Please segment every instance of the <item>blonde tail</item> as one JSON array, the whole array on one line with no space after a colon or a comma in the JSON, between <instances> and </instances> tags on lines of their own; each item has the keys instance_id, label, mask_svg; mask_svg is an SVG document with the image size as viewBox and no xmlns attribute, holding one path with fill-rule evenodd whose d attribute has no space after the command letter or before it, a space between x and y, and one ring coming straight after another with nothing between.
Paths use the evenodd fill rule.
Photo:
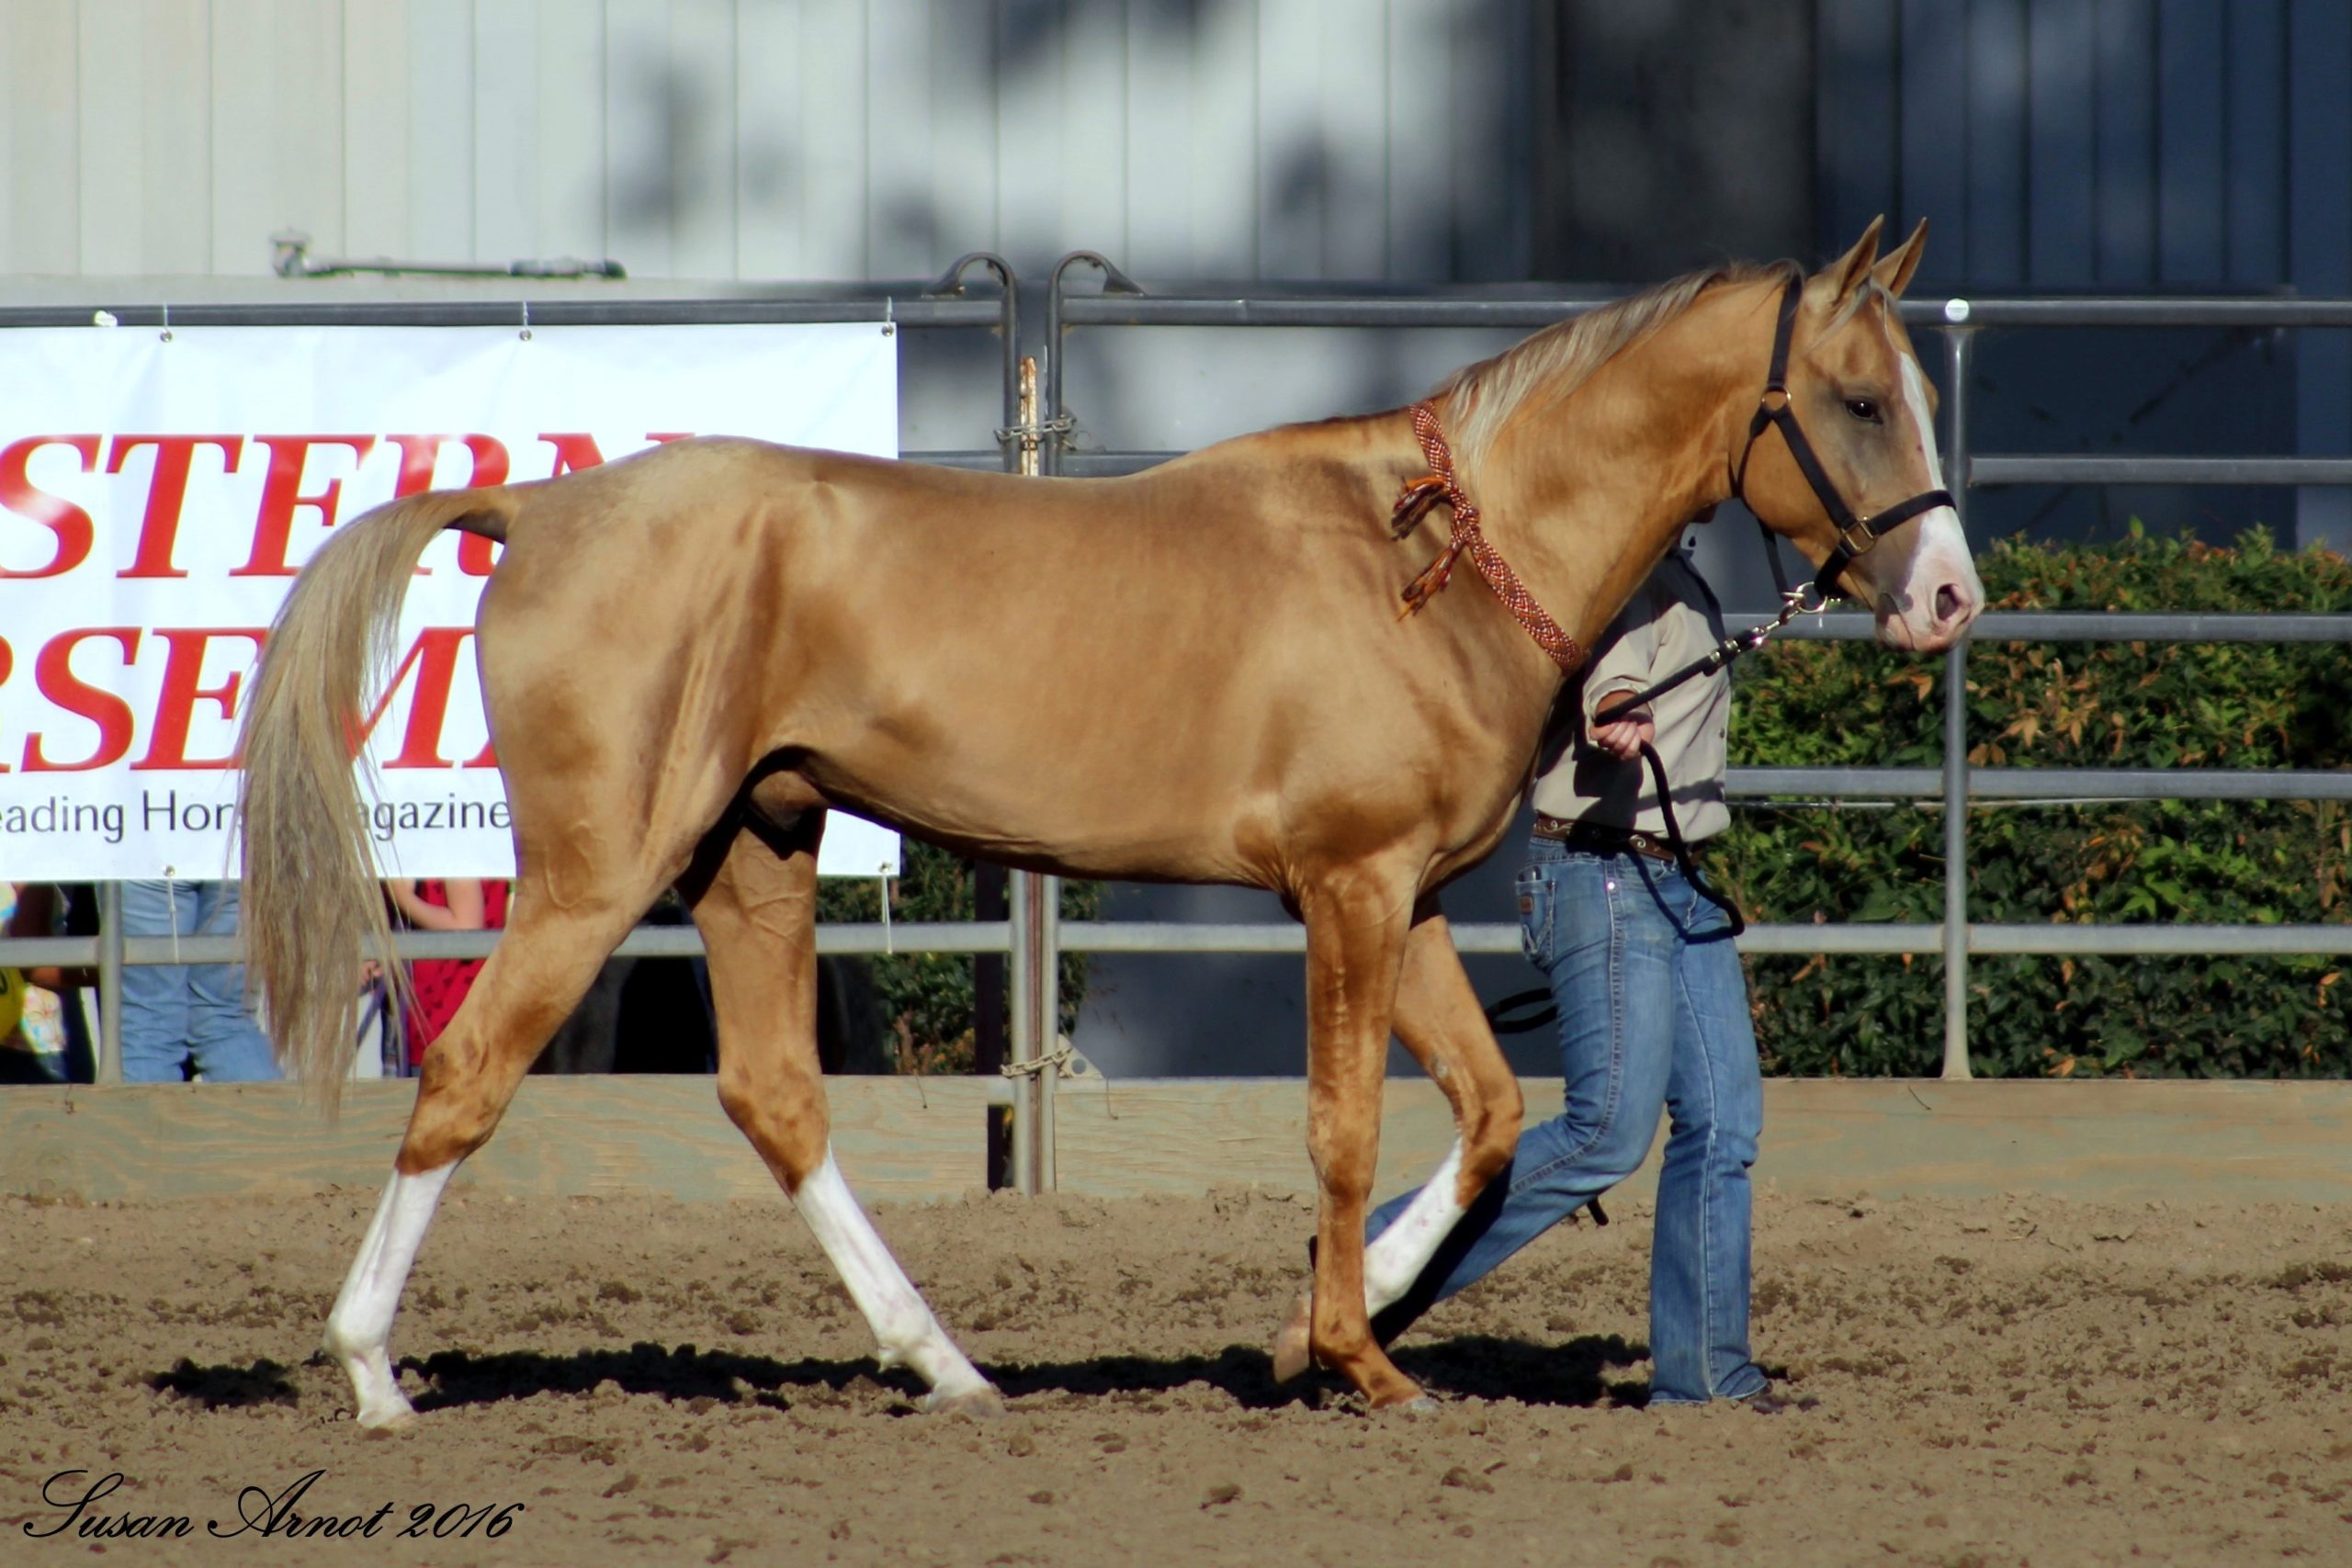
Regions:
<instances>
[{"instance_id":1,"label":"blonde tail","mask_svg":"<svg viewBox=\"0 0 2352 1568\"><path fill-rule=\"evenodd\" d=\"M359 1026L361 959L372 953L390 964L389 918L368 845L368 818L352 761L363 694L390 662L401 605L418 559L429 540L448 526L502 540L521 498L507 491L486 489L425 493L383 506L340 528L302 570L277 617L255 678L242 733L243 934L249 991L257 1002L282 1066L334 1111Z\"/></svg>"}]
</instances>

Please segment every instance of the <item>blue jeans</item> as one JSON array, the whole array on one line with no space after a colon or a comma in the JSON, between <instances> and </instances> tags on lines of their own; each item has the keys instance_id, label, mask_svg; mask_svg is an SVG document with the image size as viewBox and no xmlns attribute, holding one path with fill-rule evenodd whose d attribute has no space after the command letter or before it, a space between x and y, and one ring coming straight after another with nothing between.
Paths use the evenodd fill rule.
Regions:
<instances>
[{"instance_id":1,"label":"blue jeans","mask_svg":"<svg viewBox=\"0 0 2352 1568\"><path fill-rule=\"evenodd\" d=\"M180 1082L198 1073L209 1081L261 1081L281 1077L269 1043L244 1003L243 965L126 965L122 986L121 1059L125 1082ZM128 881L122 885L121 908L127 936L232 935L237 929L240 888L237 883Z\"/></svg>"},{"instance_id":2,"label":"blue jeans","mask_svg":"<svg viewBox=\"0 0 2352 1568\"><path fill-rule=\"evenodd\" d=\"M1535 1237L1634 1173L1648 1151L1663 1109L1671 1125L1660 1174L1652 1255L1650 1312L1653 1404L1682 1404L1752 1395L1768 1381L1749 1355L1750 1183L1761 1121L1761 1084L1743 972L1722 912L1701 897L1677 868L1635 854L1593 855L1539 839L1518 881L1524 950L1547 977L1559 1017L1565 1108L1559 1118L1523 1130L1513 1157L1472 1206L1400 1308L1418 1311L1481 1278ZM1377 1236L1410 1201L1410 1192L1384 1204L1369 1220L1368 1236Z\"/></svg>"}]
</instances>

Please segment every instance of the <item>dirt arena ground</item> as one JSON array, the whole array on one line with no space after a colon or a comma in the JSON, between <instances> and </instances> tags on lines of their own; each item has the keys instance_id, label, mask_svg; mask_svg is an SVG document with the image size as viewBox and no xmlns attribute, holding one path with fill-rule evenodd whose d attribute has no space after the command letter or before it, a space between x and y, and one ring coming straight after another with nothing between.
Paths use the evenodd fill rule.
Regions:
<instances>
[{"instance_id":1,"label":"dirt arena ground","mask_svg":"<svg viewBox=\"0 0 2352 1568\"><path fill-rule=\"evenodd\" d=\"M880 1225L955 1333L1011 1394L1012 1415L992 1424L915 1415L906 1380L874 1370L863 1325L784 1204L582 1200L539 1206L459 1189L427 1244L392 1343L424 1417L407 1432L368 1436L351 1423L342 1373L311 1359L321 1322L375 1197L351 1190L299 1201L85 1205L0 1201L0 1562L301 1562L1008 1563L2054 1564L2352 1560L2352 1208L2086 1207L2030 1196L1977 1201L1760 1202L1758 1349L1813 1407L1781 1414L1643 1409L1646 1213L1628 1202L1607 1230L1563 1227L1494 1280L1436 1312L1399 1349L1405 1369L1452 1396L1432 1414L1370 1416L1334 1388L1272 1388L1261 1346L1301 1274L1310 1213L1300 1199L1236 1192L1192 1201L985 1199L880 1210ZM376 1520L374 1537L283 1546L207 1539L288 1495L297 1514ZM94 1517L188 1516L189 1539L92 1539L79 1525ZM124 1480L77 1517L66 1502L117 1472Z\"/></svg>"}]
</instances>

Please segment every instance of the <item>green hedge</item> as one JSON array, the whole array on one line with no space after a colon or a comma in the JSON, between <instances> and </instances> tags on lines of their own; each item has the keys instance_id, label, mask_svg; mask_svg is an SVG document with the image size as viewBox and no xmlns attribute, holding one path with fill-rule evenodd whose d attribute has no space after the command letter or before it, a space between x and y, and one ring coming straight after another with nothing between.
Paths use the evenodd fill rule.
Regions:
<instances>
[{"instance_id":1,"label":"green hedge","mask_svg":"<svg viewBox=\"0 0 2352 1568\"><path fill-rule=\"evenodd\" d=\"M2352 660L2344 645L1978 644L1967 656L1970 760L2011 767L2342 768L2352 764ZM2084 805L1980 804L1970 814L1971 919L1980 921L2342 923L2352 918L2352 813L2343 802L2152 802ZM1978 956L1970 966L1972 1066L1990 1076L2352 1077L2352 994L2335 957L2127 959ZM1719 844L1718 876L1758 922L1940 919L1943 863L1940 807L1905 804L1742 807ZM2228 547L2144 536L2135 525L2128 539L2110 546L1997 545L1978 561L1993 609L2341 612L2352 606L2352 562L2326 551L2281 553L2260 529ZM1935 765L1941 760L1941 659L1912 659L1860 643L1779 643L1737 667L1732 762L1747 766ZM1932 958L1759 956L1748 960L1758 1039L1769 1072L1919 1076L1939 1070L1942 965Z\"/></svg>"},{"instance_id":2,"label":"green hedge","mask_svg":"<svg viewBox=\"0 0 2352 1568\"><path fill-rule=\"evenodd\" d=\"M891 1058L901 1073L968 1073L974 1063L974 958L962 954L921 953L871 959L868 967L879 999ZM907 840L903 876L889 882L890 917L894 921L969 920L977 917L973 863L931 845ZM820 885L819 919L827 921L876 921L881 919L882 883L877 879L829 879ZM1064 1034L1073 1032L1088 982L1085 956L1066 953L1060 964L1059 1024ZM1099 883L1066 881L1061 884L1060 912L1066 919L1091 919L1100 907Z\"/></svg>"}]
</instances>

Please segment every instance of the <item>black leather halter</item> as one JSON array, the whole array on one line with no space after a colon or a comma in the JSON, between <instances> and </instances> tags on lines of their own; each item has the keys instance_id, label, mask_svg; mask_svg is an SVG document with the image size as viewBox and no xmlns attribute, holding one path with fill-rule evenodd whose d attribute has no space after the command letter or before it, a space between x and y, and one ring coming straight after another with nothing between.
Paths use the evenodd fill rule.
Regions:
<instances>
[{"instance_id":1,"label":"black leather halter","mask_svg":"<svg viewBox=\"0 0 2352 1568\"><path fill-rule=\"evenodd\" d=\"M1818 612L1829 598L1843 592L1837 581L1848 566L1895 526L1939 506L1954 506L1953 496L1944 489L1924 491L1864 520L1845 502L1801 428L1786 388L1786 374L1804 275L1792 267L1783 290L1767 383L1756 411L1734 480L1734 493L1745 502L1744 480L1755 443L1770 426L1779 427L1794 458L1838 533L1838 541L1809 585L1791 591L1782 579L1782 607L1775 621L1727 637L1707 655L1642 690L1615 701L1593 717L1602 725L1630 716L1660 695L1702 674L1712 674L1757 647L1797 615ZM1645 742L1640 751L1651 773L1666 829L1666 837L1680 870L1696 892L1722 909L1729 919L1728 934L1736 936L1746 928L1737 907L1705 882L1693 863L1672 810L1669 784L1658 753ZM1495 1013L1519 1006L1529 998L1517 996L1489 1010L1489 1021L1498 1032L1527 1029L1550 1021L1555 1013L1495 1024ZM1763 540L1777 580L1781 575L1778 549L1768 527Z\"/></svg>"},{"instance_id":2,"label":"black leather halter","mask_svg":"<svg viewBox=\"0 0 2352 1568\"><path fill-rule=\"evenodd\" d=\"M1786 385L1787 367L1804 281L1803 273L1792 270L1782 294L1768 379L1751 421L1747 442L1734 477L1734 493L1746 502L1745 478L1756 441L1769 428L1778 426L1797 465L1838 531L1838 541L1815 575L1814 587L1822 599L1842 592L1837 581L1845 568L1894 527L1939 506L1955 506L1953 496L1943 488L1922 492L1867 518L1859 517L1847 503L1800 427Z\"/></svg>"}]
</instances>

